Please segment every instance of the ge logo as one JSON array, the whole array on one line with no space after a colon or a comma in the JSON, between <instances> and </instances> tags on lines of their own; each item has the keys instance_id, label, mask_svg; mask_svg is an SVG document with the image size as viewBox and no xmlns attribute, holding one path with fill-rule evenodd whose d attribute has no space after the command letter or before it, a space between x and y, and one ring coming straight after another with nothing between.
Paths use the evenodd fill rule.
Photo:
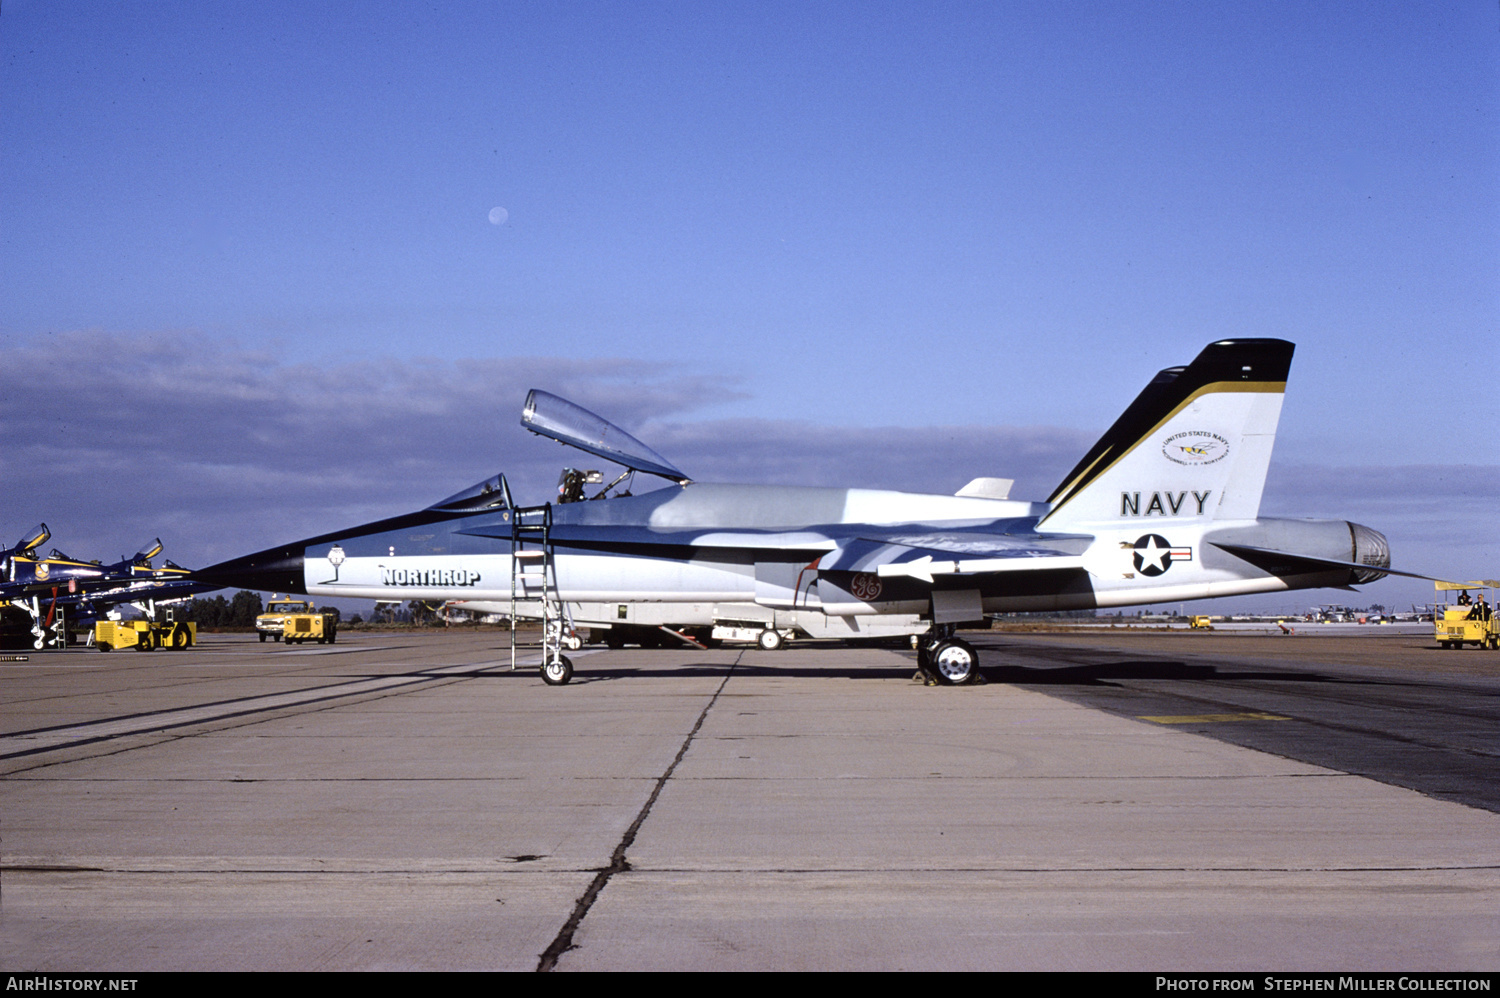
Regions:
<instances>
[{"instance_id":1,"label":"ge logo","mask_svg":"<svg viewBox=\"0 0 1500 998\"><path fill-rule=\"evenodd\" d=\"M882 590L882 584L878 576L872 573L856 573L853 577L850 588L851 593L858 599L865 602L872 602L878 598Z\"/></svg>"}]
</instances>

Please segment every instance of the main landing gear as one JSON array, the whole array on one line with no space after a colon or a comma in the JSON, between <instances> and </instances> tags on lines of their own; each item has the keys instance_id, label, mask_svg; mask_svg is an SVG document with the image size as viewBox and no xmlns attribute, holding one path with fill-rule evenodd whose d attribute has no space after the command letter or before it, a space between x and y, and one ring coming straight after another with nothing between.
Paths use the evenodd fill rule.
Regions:
<instances>
[{"instance_id":1,"label":"main landing gear","mask_svg":"<svg viewBox=\"0 0 1500 998\"><path fill-rule=\"evenodd\" d=\"M929 680L928 685L969 685L982 680L978 668L978 658L976 650L967 642L954 636L951 626L935 627L919 639L918 652L919 676Z\"/></svg>"}]
</instances>

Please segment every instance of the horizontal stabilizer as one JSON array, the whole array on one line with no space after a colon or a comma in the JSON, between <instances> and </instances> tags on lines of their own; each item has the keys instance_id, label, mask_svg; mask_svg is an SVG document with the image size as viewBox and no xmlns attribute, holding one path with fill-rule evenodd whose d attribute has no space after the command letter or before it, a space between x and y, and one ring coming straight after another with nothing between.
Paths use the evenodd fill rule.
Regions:
<instances>
[{"instance_id":1,"label":"horizontal stabilizer","mask_svg":"<svg viewBox=\"0 0 1500 998\"><path fill-rule=\"evenodd\" d=\"M1354 583L1363 584L1375 581L1386 575L1395 575L1432 581L1437 581L1433 576L1397 570L1384 566L1376 566L1341 560L1323 558L1251 546L1211 542L1216 547L1255 565L1263 570L1277 575L1304 574L1321 570L1347 569L1356 575Z\"/></svg>"}]
</instances>

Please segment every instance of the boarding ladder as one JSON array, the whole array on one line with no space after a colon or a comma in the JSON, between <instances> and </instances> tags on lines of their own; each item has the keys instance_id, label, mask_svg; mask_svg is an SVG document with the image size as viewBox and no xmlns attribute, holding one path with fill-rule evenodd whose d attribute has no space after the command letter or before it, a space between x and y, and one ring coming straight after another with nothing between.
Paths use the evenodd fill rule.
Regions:
<instances>
[{"instance_id":1,"label":"boarding ladder","mask_svg":"<svg viewBox=\"0 0 1500 998\"><path fill-rule=\"evenodd\" d=\"M554 549L551 539L552 507L549 503L538 506L512 508L511 513L511 575L510 636L511 670L517 670L517 619L519 603L537 599L541 608L543 665L560 657L563 635L573 630L570 615L558 589Z\"/></svg>"}]
</instances>

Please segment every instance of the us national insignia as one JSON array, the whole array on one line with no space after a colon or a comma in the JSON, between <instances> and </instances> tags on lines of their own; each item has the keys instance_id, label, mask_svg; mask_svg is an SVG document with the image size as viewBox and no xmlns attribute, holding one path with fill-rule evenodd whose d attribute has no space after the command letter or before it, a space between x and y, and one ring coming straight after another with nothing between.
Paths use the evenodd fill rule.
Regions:
<instances>
[{"instance_id":1,"label":"us national insignia","mask_svg":"<svg viewBox=\"0 0 1500 998\"><path fill-rule=\"evenodd\" d=\"M1165 538L1157 534L1147 534L1139 538L1133 545L1133 562L1136 569L1140 574L1149 577L1159 576L1169 569L1173 563L1192 561L1192 548L1188 546L1173 547Z\"/></svg>"}]
</instances>

